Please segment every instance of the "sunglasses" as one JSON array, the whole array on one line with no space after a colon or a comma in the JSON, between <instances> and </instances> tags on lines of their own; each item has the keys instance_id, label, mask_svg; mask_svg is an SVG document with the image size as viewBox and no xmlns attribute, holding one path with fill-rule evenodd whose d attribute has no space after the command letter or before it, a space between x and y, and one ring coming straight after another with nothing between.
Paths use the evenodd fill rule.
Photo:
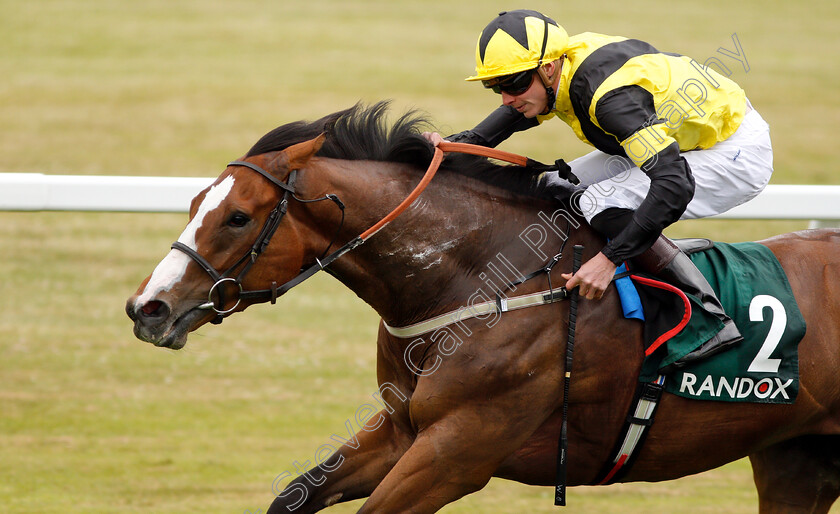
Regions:
<instances>
[{"instance_id":1,"label":"sunglasses","mask_svg":"<svg viewBox=\"0 0 840 514\"><path fill-rule=\"evenodd\" d=\"M497 94L506 93L513 96L521 95L526 92L533 82L533 70L526 70L521 72L498 78L482 81L485 88L491 89Z\"/></svg>"}]
</instances>

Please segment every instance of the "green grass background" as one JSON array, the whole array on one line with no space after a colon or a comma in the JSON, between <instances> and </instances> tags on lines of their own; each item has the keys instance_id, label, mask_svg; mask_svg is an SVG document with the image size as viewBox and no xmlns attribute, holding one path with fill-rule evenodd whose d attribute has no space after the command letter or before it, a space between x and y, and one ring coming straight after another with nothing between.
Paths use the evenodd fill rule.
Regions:
<instances>
[{"instance_id":1,"label":"green grass background","mask_svg":"<svg viewBox=\"0 0 840 514\"><path fill-rule=\"evenodd\" d=\"M374 364L375 313L329 277L321 276L293 291L276 307L258 306L223 323L197 331L183 351L161 350L133 339L123 302L166 252L187 221L183 214L0 213L0 512L257 512L271 503L273 479L299 462L312 461L316 447L345 432L344 423L376 390ZM357 102L392 98L396 112L415 107L427 112L445 135L471 126L497 105L498 97L462 80L473 70L473 49L478 32L499 10L524 7L497 0L479 2L355 0L270 1L173 0L0 0L0 172L108 175L216 176L227 162L243 154L263 133L285 122L319 117ZM639 37L662 49L691 55L700 61L719 55L772 127L776 167L773 183L837 184L835 135L840 116L837 28L840 4L826 0L798 3L781 1L631 2L553 2L535 0L526 5L556 18L572 33L591 31ZM566 512L755 512L756 499L747 462L740 461L714 471L673 482L572 489ZM444 509L449 513L554 512L549 490L494 479L487 488ZM540 159L575 158L588 150L558 121L509 140L502 147ZM802 222L696 221L671 228L671 236L701 235L728 241L754 239L805 227ZM741 41L750 69L716 53L719 47L733 49L732 33ZM355 512L360 502L334 507L333 512Z\"/></svg>"}]
</instances>

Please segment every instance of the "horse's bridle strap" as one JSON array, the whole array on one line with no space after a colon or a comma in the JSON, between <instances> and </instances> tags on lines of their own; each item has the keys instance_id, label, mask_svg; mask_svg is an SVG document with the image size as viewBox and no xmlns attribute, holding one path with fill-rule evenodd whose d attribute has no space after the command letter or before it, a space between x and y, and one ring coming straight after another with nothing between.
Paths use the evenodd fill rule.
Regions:
<instances>
[{"instance_id":1,"label":"horse's bridle strap","mask_svg":"<svg viewBox=\"0 0 840 514\"><path fill-rule=\"evenodd\" d=\"M217 271L206 259L193 249L179 241L177 241L171 244L171 249L178 250L186 254L194 260L214 281L218 281L222 277Z\"/></svg>"},{"instance_id":2,"label":"horse's bridle strap","mask_svg":"<svg viewBox=\"0 0 840 514\"><path fill-rule=\"evenodd\" d=\"M570 166L562 159L557 159L554 164L547 165L535 160L520 155L507 152L488 147L464 143L458 143L443 141L437 147L445 152L453 152L464 153L496 159L542 172L553 171L557 171L560 177L574 184L580 184L579 179L573 174Z\"/></svg>"},{"instance_id":3,"label":"horse's bridle strap","mask_svg":"<svg viewBox=\"0 0 840 514\"><path fill-rule=\"evenodd\" d=\"M436 148L431 162L426 172L421 180L412 192L395 208L391 212L370 228L361 234L359 237L363 242L380 230L407 209L424 190L433 178L443 159L443 148Z\"/></svg>"},{"instance_id":4,"label":"horse's bridle strap","mask_svg":"<svg viewBox=\"0 0 840 514\"><path fill-rule=\"evenodd\" d=\"M255 171L276 185L280 186L283 191L283 195L267 217L259 234L249 250L224 272L220 272L194 249L178 241L172 244L170 248L183 252L199 265L211 278L214 282L208 294L208 302L199 306L198 309L213 309L218 315L214 322L219 324L224 317L236 310L243 298L255 297L262 299L265 295L265 291L243 291L242 280L256 261L257 257L265 250L287 211L288 203L290 197L294 198L294 187L297 174L297 170L292 170L289 174L288 183L280 181L258 166L244 161L233 161L227 166L243 166ZM235 305L228 309L224 309L225 297L221 283L231 282L239 288ZM215 290L219 297L219 307L216 306L212 297ZM270 294L276 294L276 287L271 287ZM241 270L234 277L234 272L241 266ZM276 295L267 299L272 301L276 299Z\"/></svg>"},{"instance_id":5,"label":"horse's bridle strap","mask_svg":"<svg viewBox=\"0 0 840 514\"><path fill-rule=\"evenodd\" d=\"M322 260L315 259L317 263L302 271L294 278L280 286L273 285L271 289L244 291L241 295L241 299L260 301L273 301L284 294L289 290L298 285L326 267L339 257L355 248L364 242L359 236L326 257Z\"/></svg>"},{"instance_id":6,"label":"horse's bridle strap","mask_svg":"<svg viewBox=\"0 0 840 514\"><path fill-rule=\"evenodd\" d=\"M315 264L303 270L294 278L280 286L273 285L271 289L245 291L239 296L243 299L254 301L273 301L329 265L338 258L362 244L370 237L380 230L407 209L425 189L434 176L443 158L443 149L436 148L433 158L426 172L421 180L411 193L396 207L387 215L374 225L354 239L350 241L334 252L321 259L317 259ZM269 178L273 183L277 183L275 178L257 166L245 161L234 161L229 165L245 166ZM288 187L283 188L289 191Z\"/></svg>"},{"instance_id":7,"label":"horse's bridle strap","mask_svg":"<svg viewBox=\"0 0 840 514\"><path fill-rule=\"evenodd\" d=\"M281 220L285 215L289 196L296 200L294 186L294 179L297 169L291 172L288 183L283 182L259 166L246 161L233 161L228 165L246 167L256 172L284 191L283 197L267 219L260 234L249 252L243 256L226 272L220 273L203 257L190 247L179 242L173 243L172 248L183 252L195 261L215 281L211 293L218 287L221 281L231 281L240 287L237 306L241 300L260 302L274 301L290 289L298 285L329 265L338 258L362 244L407 209L425 189L433 178L443 159L444 152L455 152L472 154L501 160L522 166L540 165L537 162L519 155L476 145L443 141L434 150L434 154L430 164L422 179L402 202L378 222L358 236L322 259L316 259L316 264L302 270L297 276L280 286L273 282L270 289L241 291L241 281L256 259L268 245ZM236 307L222 311L224 302L220 287L220 308L216 308L212 298L208 298L208 302L199 306L200 309L214 309L219 315L214 322L219 323L223 317L233 312ZM546 297L540 303L549 303L565 297L565 289L556 292L548 291L527 296L532 297ZM343 203L334 195L327 195L322 199L331 199L343 210ZM247 263L236 277L229 275L244 262Z\"/></svg>"},{"instance_id":8,"label":"horse's bridle strap","mask_svg":"<svg viewBox=\"0 0 840 514\"><path fill-rule=\"evenodd\" d=\"M441 141L436 148L448 153L454 152L459 153L463 153L491 158L504 161L521 166L527 166L529 159L523 156L483 146L465 143L458 143L446 141Z\"/></svg>"},{"instance_id":9,"label":"horse's bridle strap","mask_svg":"<svg viewBox=\"0 0 840 514\"><path fill-rule=\"evenodd\" d=\"M406 210L426 188L434 176L442 161L444 152L454 152L472 154L501 160L522 166L527 166L539 163L523 156L486 147L463 143L455 143L443 141L435 149L433 157L422 179L407 197L387 215L374 225L336 251L321 260L316 260L316 264L301 272L298 276L279 287L268 290L262 290L243 293L243 298L248 298L253 300L272 301L326 267L339 257L359 246ZM230 165L244 165L256 171L260 169L253 164L242 161L236 161ZM261 172L265 176L267 172Z\"/></svg>"},{"instance_id":10,"label":"horse's bridle strap","mask_svg":"<svg viewBox=\"0 0 840 514\"><path fill-rule=\"evenodd\" d=\"M295 192L293 187L281 181L260 167L247 161L233 161L228 164L228 166L239 166L246 167L258 173L274 184L276 186L290 193L294 194Z\"/></svg>"}]
</instances>

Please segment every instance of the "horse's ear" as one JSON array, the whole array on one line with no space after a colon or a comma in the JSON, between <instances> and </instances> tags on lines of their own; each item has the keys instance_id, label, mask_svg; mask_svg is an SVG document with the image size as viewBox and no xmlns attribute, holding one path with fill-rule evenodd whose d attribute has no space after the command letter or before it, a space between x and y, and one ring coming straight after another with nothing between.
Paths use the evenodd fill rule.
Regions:
<instances>
[{"instance_id":1,"label":"horse's ear","mask_svg":"<svg viewBox=\"0 0 840 514\"><path fill-rule=\"evenodd\" d=\"M326 139L326 134L323 133L316 138L293 145L283 150L277 159L278 163L280 169L293 170L303 168L321 147Z\"/></svg>"}]
</instances>

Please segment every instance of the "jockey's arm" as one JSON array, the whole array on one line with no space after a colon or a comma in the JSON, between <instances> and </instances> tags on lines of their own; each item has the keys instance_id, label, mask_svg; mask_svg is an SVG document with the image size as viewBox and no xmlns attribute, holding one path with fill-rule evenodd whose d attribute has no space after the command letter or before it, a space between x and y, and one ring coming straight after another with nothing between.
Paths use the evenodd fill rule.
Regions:
<instances>
[{"instance_id":1,"label":"jockey's arm","mask_svg":"<svg viewBox=\"0 0 840 514\"><path fill-rule=\"evenodd\" d=\"M695 183L688 163L681 155L678 143L668 132L668 127L657 118L652 101L648 102L646 95L638 95L639 90L634 88L622 88L614 94L605 95L597 105L595 121L607 132L616 135L627 155L651 180L649 191L625 228L609 241L597 256L584 264L574 277L568 276L567 289L580 285L580 292L587 298L600 298L611 280L616 266L628 259L638 256L650 247L666 227L679 220L694 195Z\"/></svg>"},{"instance_id":2,"label":"jockey's arm","mask_svg":"<svg viewBox=\"0 0 840 514\"><path fill-rule=\"evenodd\" d=\"M474 128L451 135L445 138L450 142L467 143L494 148L514 133L534 127L538 125L536 118L527 118L511 106L501 105Z\"/></svg>"},{"instance_id":3,"label":"jockey's arm","mask_svg":"<svg viewBox=\"0 0 840 514\"><path fill-rule=\"evenodd\" d=\"M668 125L658 118L652 96L639 86L629 86L616 89L604 95L597 103L595 111L595 120L606 133L613 134L620 143L626 154L651 180L649 191L639 207L635 211L629 224L605 246L602 252L609 260L618 265L624 261L639 255L649 248L666 227L679 220L694 195L695 184L689 165L680 153L679 145L672 135Z\"/></svg>"},{"instance_id":4,"label":"jockey's arm","mask_svg":"<svg viewBox=\"0 0 840 514\"><path fill-rule=\"evenodd\" d=\"M654 243L665 227L677 221L685 210L694 193L694 182L687 162L680 156L678 144L674 142L641 166L642 170L652 179L649 192L639 207L634 212L630 222L617 236L610 240L598 254L583 265L574 276L567 274L561 275L568 281L565 288L570 289L580 286L580 295L588 299L599 299L611 282L617 266L627 259L640 255Z\"/></svg>"},{"instance_id":5,"label":"jockey's arm","mask_svg":"<svg viewBox=\"0 0 840 514\"><path fill-rule=\"evenodd\" d=\"M639 167L651 178L649 191L639 207L635 211L630 222L618 235L609 241L602 251L609 260L619 265L624 261L639 255L649 248L665 228L679 220L694 195L695 184L688 162L681 156L678 144L674 141Z\"/></svg>"}]
</instances>

